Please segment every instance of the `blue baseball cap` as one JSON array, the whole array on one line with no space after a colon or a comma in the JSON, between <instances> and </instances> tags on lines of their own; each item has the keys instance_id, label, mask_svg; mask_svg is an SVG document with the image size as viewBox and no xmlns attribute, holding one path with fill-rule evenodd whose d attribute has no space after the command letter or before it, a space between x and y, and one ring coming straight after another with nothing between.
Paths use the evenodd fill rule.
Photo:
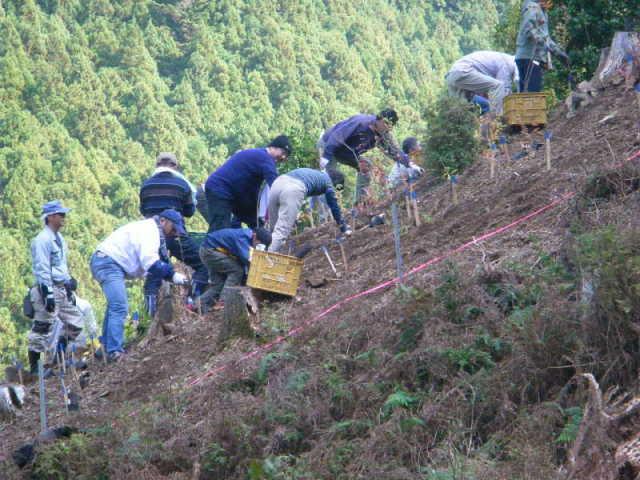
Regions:
<instances>
[{"instance_id":1,"label":"blue baseball cap","mask_svg":"<svg viewBox=\"0 0 640 480\"><path fill-rule=\"evenodd\" d=\"M168 220L172 222L178 234L183 236L186 235L186 231L182 215L178 211L171 209L167 209L159 214L159 216Z\"/></svg>"},{"instance_id":2,"label":"blue baseball cap","mask_svg":"<svg viewBox=\"0 0 640 480\"><path fill-rule=\"evenodd\" d=\"M71 209L63 206L61 200L53 200L48 202L43 205L41 214L43 218L50 215L59 214L64 214L68 213Z\"/></svg>"}]
</instances>

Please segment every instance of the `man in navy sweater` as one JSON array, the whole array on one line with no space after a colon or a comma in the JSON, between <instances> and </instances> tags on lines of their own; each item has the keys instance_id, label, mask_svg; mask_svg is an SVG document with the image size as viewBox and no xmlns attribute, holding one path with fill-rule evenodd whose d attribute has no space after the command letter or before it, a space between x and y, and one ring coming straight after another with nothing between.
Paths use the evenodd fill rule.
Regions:
<instances>
[{"instance_id":1,"label":"man in navy sweater","mask_svg":"<svg viewBox=\"0 0 640 480\"><path fill-rule=\"evenodd\" d=\"M385 109L377 115L358 114L340 122L329 129L322 135L317 146L321 157L320 165L328 171L335 170L338 162L359 170L359 159L361 155L377 146L383 150L386 155L396 161L408 166L409 158L401 151L392 135L391 130L398 120L397 113L392 109Z\"/></svg>"},{"instance_id":2,"label":"man in navy sweater","mask_svg":"<svg viewBox=\"0 0 640 480\"><path fill-rule=\"evenodd\" d=\"M230 157L225 163L209 176L205 184L205 191L210 225L209 232L232 227L232 215L239 221L253 227L257 226L257 206L260 187L264 181L270 187L277 176L276 162L284 161L291 153L292 149L288 137L281 135L273 140L266 148L258 148L239 151Z\"/></svg>"},{"instance_id":3,"label":"man in navy sweater","mask_svg":"<svg viewBox=\"0 0 640 480\"><path fill-rule=\"evenodd\" d=\"M208 233L200 249L200 254L202 261L207 267L211 284L208 292L207 299L202 298L200 306L203 312L207 311L213 303L218 302L213 309L218 309L223 305L219 300L224 289L230 287L241 285L248 269L250 258L250 249L260 243L268 246L271 242L271 235L268 230L261 228L252 229L246 228L225 228Z\"/></svg>"},{"instance_id":4,"label":"man in navy sweater","mask_svg":"<svg viewBox=\"0 0 640 480\"><path fill-rule=\"evenodd\" d=\"M342 218L340 209L331 180L327 173L308 168L297 168L277 178L274 183L269 196L269 221L273 236L272 243L268 251L278 252L282 249L296 221L298 213L305 199L311 196L324 195L328 206L342 233L351 234Z\"/></svg>"},{"instance_id":5,"label":"man in navy sweater","mask_svg":"<svg viewBox=\"0 0 640 480\"><path fill-rule=\"evenodd\" d=\"M156 163L156 169L150 177L144 181L140 190L140 211L145 218L151 218L168 209L172 209L178 212L184 217L188 218L193 216L196 210L195 193L195 188L178 170L178 162L176 156L169 152L163 152L158 155ZM183 262L194 270L190 295L196 297L202 294L207 287L208 281L207 269L202 263L199 256L199 245L189 234L166 238L166 245L169 252L172 256ZM161 285L145 281L145 296L156 296Z\"/></svg>"}]
</instances>

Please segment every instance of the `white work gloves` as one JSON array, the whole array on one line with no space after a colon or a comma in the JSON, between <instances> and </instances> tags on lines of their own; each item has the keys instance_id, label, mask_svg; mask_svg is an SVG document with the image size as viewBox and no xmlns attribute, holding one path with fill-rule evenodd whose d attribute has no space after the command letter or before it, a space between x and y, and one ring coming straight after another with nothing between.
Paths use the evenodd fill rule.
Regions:
<instances>
[{"instance_id":1,"label":"white work gloves","mask_svg":"<svg viewBox=\"0 0 640 480\"><path fill-rule=\"evenodd\" d=\"M420 176L424 174L424 169L421 167L412 162L410 162L409 168L414 172L416 176Z\"/></svg>"},{"instance_id":2,"label":"white work gloves","mask_svg":"<svg viewBox=\"0 0 640 480\"><path fill-rule=\"evenodd\" d=\"M183 274L179 272L175 272L172 277L172 283L173 283L177 285L186 285L188 282L187 277Z\"/></svg>"}]
</instances>

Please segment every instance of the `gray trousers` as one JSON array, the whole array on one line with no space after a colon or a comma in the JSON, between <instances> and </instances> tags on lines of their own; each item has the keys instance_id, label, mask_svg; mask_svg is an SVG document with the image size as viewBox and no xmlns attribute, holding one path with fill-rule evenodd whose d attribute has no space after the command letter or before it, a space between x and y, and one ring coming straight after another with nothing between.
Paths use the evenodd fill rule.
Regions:
<instances>
[{"instance_id":1,"label":"gray trousers","mask_svg":"<svg viewBox=\"0 0 640 480\"><path fill-rule=\"evenodd\" d=\"M203 310L207 310L214 302L218 301L224 288L232 287L241 285L244 277L245 271L244 266L236 259L213 248L207 248L203 246L199 251L201 260L208 270L210 288L205 292L206 299L201 298Z\"/></svg>"},{"instance_id":2,"label":"gray trousers","mask_svg":"<svg viewBox=\"0 0 640 480\"><path fill-rule=\"evenodd\" d=\"M475 70L451 70L446 77L449 95L454 96L468 100L467 93L472 94L484 94L488 92L491 111L499 115L502 114L503 104L504 97L508 94L508 89L502 82L490 76L481 73Z\"/></svg>"},{"instance_id":3,"label":"gray trousers","mask_svg":"<svg viewBox=\"0 0 640 480\"><path fill-rule=\"evenodd\" d=\"M55 324L58 320L62 322L62 330L59 336L68 338L69 342L74 341L81 331L83 326L83 318L81 313L75 304L67 298L66 289L62 286L54 286L53 290L56 307L53 312L46 311L42 296L39 287L33 286L30 292L31 300L34 306L35 314L32 323L32 328L28 335L28 349L37 352L43 352L47 350Z\"/></svg>"},{"instance_id":4,"label":"gray trousers","mask_svg":"<svg viewBox=\"0 0 640 480\"><path fill-rule=\"evenodd\" d=\"M270 228L272 232L272 242L268 250L274 252L278 252L282 249L294 226L299 212L306 197L307 191L304 183L297 179L286 175L282 175L275 180L271 188L269 199L269 216Z\"/></svg>"}]
</instances>

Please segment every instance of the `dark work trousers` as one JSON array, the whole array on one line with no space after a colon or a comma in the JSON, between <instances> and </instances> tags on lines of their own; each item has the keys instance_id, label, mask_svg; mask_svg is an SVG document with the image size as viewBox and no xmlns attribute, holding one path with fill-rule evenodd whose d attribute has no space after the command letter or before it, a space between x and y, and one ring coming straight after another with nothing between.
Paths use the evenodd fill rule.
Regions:
<instances>
[{"instance_id":1,"label":"dark work trousers","mask_svg":"<svg viewBox=\"0 0 640 480\"><path fill-rule=\"evenodd\" d=\"M541 92L543 88L543 70L541 66L534 63L529 59L516 59L516 63L520 78L519 88L520 86L520 92Z\"/></svg>"},{"instance_id":2,"label":"dark work trousers","mask_svg":"<svg viewBox=\"0 0 640 480\"><path fill-rule=\"evenodd\" d=\"M215 193L205 190L205 192L207 203L207 210L209 218L209 228L208 233L226 228L231 228L232 224L233 202L216 196Z\"/></svg>"},{"instance_id":3,"label":"dark work trousers","mask_svg":"<svg viewBox=\"0 0 640 480\"><path fill-rule=\"evenodd\" d=\"M208 212L208 208L206 196L205 192L202 186L199 186L196 193L196 200L197 202L196 207L198 211L203 217L206 220L207 224L210 224L210 220Z\"/></svg>"},{"instance_id":4,"label":"dark work trousers","mask_svg":"<svg viewBox=\"0 0 640 480\"><path fill-rule=\"evenodd\" d=\"M195 297L199 296L207 288L208 282L208 274L207 269L201 260L199 254L200 242L196 241L193 237L188 234L186 236L172 237L167 237L166 242L167 248L172 256L192 268L194 272L192 278L193 285L191 294Z\"/></svg>"}]
</instances>

